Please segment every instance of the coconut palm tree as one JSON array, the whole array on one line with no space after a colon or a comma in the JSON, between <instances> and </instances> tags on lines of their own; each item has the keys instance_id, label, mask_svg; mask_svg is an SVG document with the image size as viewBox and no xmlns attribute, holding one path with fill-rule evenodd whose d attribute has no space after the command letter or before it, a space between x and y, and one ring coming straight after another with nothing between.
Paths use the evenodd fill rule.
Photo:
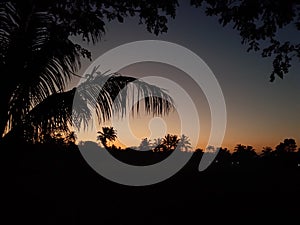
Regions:
<instances>
[{"instance_id":1,"label":"coconut palm tree","mask_svg":"<svg viewBox=\"0 0 300 225\"><path fill-rule=\"evenodd\" d=\"M168 151L175 150L178 144L179 140L178 136L176 135L167 134L163 139L162 145L163 143L164 150Z\"/></svg>"},{"instance_id":2,"label":"coconut palm tree","mask_svg":"<svg viewBox=\"0 0 300 225\"><path fill-rule=\"evenodd\" d=\"M115 141L116 137L117 139L117 134L116 130L112 127L102 127L102 131L100 131L96 132L100 135L97 136L97 140L99 140L102 144L105 149L109 148L108 147L107 144L107 140L110 141Z\"/></svg>"},{"instance_id":3,"label":"coconut palm tree","mask_svg":"<svg viewBox=\"0 0 300 225\"><path fill-rule=\"evenodd\" d=\"M115 99L124 86L136 80L134 78L111 75L107 80L107 84L99 91L101 85L96 83L102 78L92 78L79 87L66 91L66 87L79 69L81 58L91 58L90 52L71 40L71 36L81 36L83 41L95 43L100 40L105 30L105 21L117 19L121 21L125 17L138 13L147 25L148 30L157 33L165 29L165 22L158 16L161 12L157 10L150 14L142 12L159 5L164 13L171 14L161 3L135 4L116 1L103 4L96 1L60 1L13 0L0 3L0 73L4 78L0 83L0 139L9 134L22 136L31 141L40 141L44 134L54 131L69 132L70 124L78 127L80 123L86 125L91 117L91 106L96 110L99 122L111 117L113 99L116 100L114 111L125 113L124 101L129 98ZM153 110L157 113L168 110L170 102L160 101L157 97L149 97L145 107L147 113ZM136 84L141 92L148 93L153 96L155 90L162 91L151 87L145 83L137 82ZM80 107L72 108L73 100L76 96ZM166 3L175 6L174 1ZM160 92L164 97L165 93Z\"/></svg>"},{"instance_id":4,"label":"coconut palm tree","mask_svg":"<svg viewBox=\"0 0 300 225\"><path fill-rule=\"evenodd\" d=\"M247 163L253 160L257 157L257 154L255 150L252 146L247 146L240 144L239 144L235 146L234 151L232 154L232 158L237 162L240 163Z\"/></svg>"},{"instance_id":5,"label":"coconut palm tree","mask_svg":"<svg viewBox=\"0 0 300 225\"><path fill-rule=\"evenodd\" d=\"M24 126L23 125L32 110L48 98L49 96L54 95L49 101L55 99L56 95L62 93L65 89L72 76L80 67L80 57L82 49L71 42L59 27L54 25L53 16L44 11L35 10L34 4L26 4L26 1L17 3L11 1L0 4L0 31L1 49L0 72L5 76L12 76L7 79L2 79L0 91L1 110L0 129L1 136L3 136L16 127Z\"/></svg>"},{"instance_id":6,"label":"coconut palm tree","mask_svg":"<svg viewBox=\"0 0 300 225\"><path fill-rule=\"evenodd\" d=\"M153 149L154 152L158 152L163 151L163 138L155 138L152 145Z\"/></svg>"},{"instance_id":7,"label":"coconut palm tree","mask_svg":"<svg viewBox=\"0 0 300 225\"><path fill-rule=\"evenodd\" d=\"M141 151L149 151L151 148L151 140L150 140L147 138L143 138L140 144L138 149Z\"/></svg>"},{"instance_id":8,"label":"coconut palm tree","mask_svg":"<svg viewBox=\"0 0 300 225\"><path fill-rule=\"evenodd\" d=\"M192 149L189 137L183 134L180 137L179 141L178 142L178 146L181 151L186 151L186 152L191 150Z\"/></svg>"}]
</instances>

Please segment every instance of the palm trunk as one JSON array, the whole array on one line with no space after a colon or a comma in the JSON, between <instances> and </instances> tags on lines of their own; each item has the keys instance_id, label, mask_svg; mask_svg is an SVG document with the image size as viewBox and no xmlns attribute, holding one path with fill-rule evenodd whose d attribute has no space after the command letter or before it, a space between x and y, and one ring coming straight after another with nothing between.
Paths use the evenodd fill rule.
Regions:
<instances>
[{"instance_id":1,"label":"palm trunk","mask_svg":"<svg viewBox=\"0 0 300 225\"><path fill-rule=\"evenodd\" d=\"M103 145L105 149L108 149L107 142L106 140L102 142L102 146Z\"/></svg>"}]
</instances>

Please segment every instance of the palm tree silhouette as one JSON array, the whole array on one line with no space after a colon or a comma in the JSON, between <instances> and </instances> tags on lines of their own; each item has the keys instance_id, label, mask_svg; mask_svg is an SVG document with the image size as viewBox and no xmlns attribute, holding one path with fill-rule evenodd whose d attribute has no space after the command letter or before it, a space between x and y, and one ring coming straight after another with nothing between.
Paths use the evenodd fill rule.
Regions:
<instances>
[{"instance_id":1,"label":"palm tree silhouette","mask_svg":"<svg viewBox=\"0 0 300 225\"><path fill-rule=\"evenodd\" d=\"M154 152L158 152L163 151L163 138L155 138L152 145L153 149Z\"/></svg>"},{"instance_id":2,"label":"palm tree silhouette","mask_svg":"<svg viewBox=\"0 0 300 225\"><path fill-rule=\"evenodd\" d=\"M151 148L151 140L150 140L147 138L143 138L140 144L138 149L141 151L149 151Z\"/></svg>"},{"instance_id":3,"label":"palm tree silhouette","mask_svg":"<svg viewBox=\"0 0 300 225\"><path fill-rule=\"evenodd\" d=\"M183 133L180 137L179 141L178 142L178 147L179 147L181 151L186 151L186 152L191 150L192 149L189 137L184 134Z\"/></svg>"},{"instance_id":4,"label":"palm tree silhouette","mask_svg":"<svg viewBox=\"0 0 300 225\"><path fill-rule=\"evenodd\" d=\"M54 25L52 16L44 12L35 10L33 5L19 4L15 4L10 2L0 4L1 18L0 30L1 50L0 70L2 74L14 76L1 81L0 96L1 106L0 132L2 136L15 127L22 125L27 114L36 106L52 94L59 93L65 89L67 83L78 69L80 65L79 57L82 49L71 42L62 31L59 27Z\"/></svg>"},{"instance_id":5,"label":"palm tree silhouette","mask_svg":"<svg viewBox=\"0 0 300 225\"><path fill-rule=\"evenodd\" d=\"M273 149L271 147L267 146L265 148L264 146L262 152L260 156L263 157L269 158L269 157L273 156Z\"/></svg>"},{"instance_id":6,"label":"palm tree silhouette","mask_svg":"<svg viewBox=\"0 0 300 225\"><path fill-rule=\"evenodd\" d=\"M111 141L115 141L115 140L117 137L117 133L115 129L112 128L114 127L102 127L102 131L100 131L96 132L100 135L97 136L97 140L99 140L102 144L105 149L108 149L107 142L107 140Z\"/></svg>"},{"instance_id":7,"label":"palm tree silhouette","mask_svg":"<svg viewBox=\"0 0 300 225\"><path fill-rule=\"evenodd\" d=\"M233 153L232 156L235 161L239 163L241 162L243 163L247 162L246 163L252 160L257 157L257 153L256 153L254 148L251 146L245 146L241 144L237 144L235 148Z\"/></svg>"},{"instance_id":8,"label":"palm tree silhouette","mask_svg":"<svg viewBox=\"0 0 300 225\"><path fill-rule=\"evenodd\" d=\"M56 131L68 133L70 125L78 127L83 124L86 126L91 117L91 107L96 110L99 122L109 119L114 111L123 115L126 111L124 103L129 98L117 98L119 92L129 83L136 81L134 78L119 76L112 74L106 79L107 83L101 90L101 78L95 78L91 73L91 78L76 88L66 91L67 86L80 67L80 58L91 58L91 53L79 45L72 42L69 37L73 35L82 35L83 39L94 43L98 41L104 32L104 20L107 16L112 19L120 19L120 9L127 13L131 9L139 6L124 7L116 1L114 7L119 10L111 12L95 2L91 2L93 10L86 9L84 1L80 3L74 1L59 4L48 1L41 3L37 1L9 1L0 3L0 40L1 44L0 61L0 73L9 78L2 80L0 86L0 139L8 135L19 135L30 141L40 141L48 133ZM150 97L146 98L145 105L146 112L160 113L167 112L171 107L171 98L162 98L168 96L163 90L142 82L134 82L141 92ZM72 107L73 99L77 96L78 104L76 108ZM151 32L156 26L146 23ZM156 13L142 15L142 17L153 17ZM113 101L116 102L114 110L112 106ZM74 18L78 13L83 16ZM93 9L98 11L97 17ZM160 97L152 97L158 93Z\"/></svg>"},{"instance_id":9,"label":"palm tree silhouette","mask_svg":"<svg viewBox=\"0 0 300 225\"><path fill-rule=\"evenodd\" d=\"M179 140L177 135L174 135L168 134L163 138L163 142L162 143L165 151L175 150L178 144Z\"/></svg>"}]
</instances>

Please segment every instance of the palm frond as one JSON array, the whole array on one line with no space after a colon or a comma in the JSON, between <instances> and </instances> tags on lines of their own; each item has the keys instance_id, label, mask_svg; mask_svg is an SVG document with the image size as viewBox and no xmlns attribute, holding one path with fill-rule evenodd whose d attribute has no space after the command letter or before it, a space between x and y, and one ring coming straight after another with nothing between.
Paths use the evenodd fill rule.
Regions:
<instances>
[{"instance_id":1,"label":"palm frond","mask_svg":"<svg viewBox=\"0 0 300 225\"><path fill-rule=\"evenodd\" d=\"M144 102L144 108L146 113L151 113L158 115L169 113L173 108L173 101L166 91L156 86L148 84L135 78L113 74L93 77L80 84L78 87L66 92L56 93L51 95L24 114L24 112L20 112L22 119L16 122L18 129L22 129L27 140L36 141L40 140L43 135L55 132L63 132L68 133L72 125L78 129L85 129L91 121L94 109L100 123L110 119L115 114L122 116L132 109L127 109L127 102L132 100L133 94L130 88L120 95L119 94L128 84L134 84L141 96L148 96ZM135 110L139 111L142 105L136 105ZM19 97L15 99L21 99ZM20 104L16 102L16 105Z\"/></svg>"},{"instance_id":2,"label":"palm frond","mask_svg":"<svg viewBox=\"0 0 300 225\"><path fill-rule=\"evenodd\" d=\"M5 53L9 45L10 41L10 37L13 32L18 28L20 19L13 4L10 2L3 2L1 3L0 4L0 40L1 46L0 51L1 63L3 63L5 58Z\"/></svg>"},{"instance_id":3,"label":"palm frond","mask_svg":"<svg viewBox=\"0 0 300 225\"><path fill-rule=\"evenodd\" d=\"M99 123L105 122L107 120L114 114L122 117L127 114L128 109L139 113L141 106L139 100L133 108L129 109L128 106L128 101L133 101L139 99L143 99L144 104L143 108L147 114L151 113L154 115L161 115L169 113L174 108L173 99L168 95L167 91L154 85L152 85L135 78L127 76L122 76L116 73L108 75L98 74L94 77L95 69L90 76L94 78L89 79L78 87L78 91L81 98L86 100L88 105L95 110ZM133 88L127 88L129 85L133 85Z\"/></svg>"},{"instance_id":4,"label":"palm frond","mask_svg":"<svg viewBox=\"0 0 300 225\"><path fill-rule=\"evenodd\" d=\"M76 107L73 107L73 102L74 96L76 92L76 88L72 88L74 89L64 92L58 93L53 94L37 105L24 116L22 117L22 121L19 121L18 125L12 131L13 133L16 129L19 134L20 130L26 140L34 142L35 141L41 141L44 136L58 132L68 134L71 126L80 127L83 123L86 127L85 121L89 121L91 118L90 110L84 102L77 102Z\"/></svg>"},{"instance_id":5,"label":"palm frond","mask_svg":"<svg viewBox=\"0 0 300 225\"><path fill-rule=\"evenodd\" d=\"M24 54L26 55L26 61L16 62L15 67L20 67L21 74L17 72L13 86L15 86L9 104L9 120L7 130L9 130L20 123L29 111L42 102L47 99L47 97L53 94L62 92L66 87L72 76L80 67L80 56L83 50L69 40L58 32L53 32L51 25L54 22L52 16L44 12L33 12L27 25L26 33L16 34L12 35L10 42L15 43L19 40L18 35L23 35L28 37L25 39L30 41L23 43L23 38L18 45L26 45ZM13 45L11 50L8 45L8 51L11 51L11 57L6 57L11 60L7 65L12 65L16 52Z\"/></svg>"}]
</instances>

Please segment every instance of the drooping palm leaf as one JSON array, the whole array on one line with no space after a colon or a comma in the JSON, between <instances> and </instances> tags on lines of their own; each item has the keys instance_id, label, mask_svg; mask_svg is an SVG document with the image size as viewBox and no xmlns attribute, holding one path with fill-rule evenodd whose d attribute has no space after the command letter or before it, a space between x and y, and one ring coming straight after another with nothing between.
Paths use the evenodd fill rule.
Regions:
<instances>
[{"instance_id":1,"label":"drooping palm leaf","mask_svg":"<svg viewBox=\"0 0 300 225\"><path fill-rule=\"evenodd\" d=\"M79 91L83 98L87 100L90 107L95 109L99 122L103 122L109 119L115 113L123 117L128 109L127 101L131 100L132 101L138 99L136 98L144 99L144 108L147 114L152 113L155 115L161 115L168 112L173 109L173 99L168 95L166 90L160 88L154 85L149 84L133 77L123 76L116 74L104 75L94 71L90 76L95 78L88 80L78 87ZM140 106L140 101L139 100L134 108L136 112L139 112ZM128 85L132 85L132 87L128 89Z\"/></svg>"},{"instance_id":2,"label":"drooping palm leaf","mask_svg":"<svg viewBox=\"0 0 300 225\"><path fill-rule=\"evenodd\" d=\"M146 113L152 113L158 115L169 113L173 108L173 101L166 91L156 86L144 82L135 78L126 76L122 76L114 74L108 75L99 75L89 79L79 85L78 87L66 92L56 93L47 98L29 111L22 122L22 131L28 140L35 141L40 140L45 134L58 131L68 133L72 125L78 129L87 127L92 118L93 110L97 115L99 123L109 120L113 115L122 116L129 112L127 101L132 101L133 95L130 88L124 92L121 91L129 84L134 84L140 96L148 96L144 102L144 109ZM137 104L134 109L139 112L141 105ZM74 98L76 102L73 102Z\"/></svg>"}]
</instances>

